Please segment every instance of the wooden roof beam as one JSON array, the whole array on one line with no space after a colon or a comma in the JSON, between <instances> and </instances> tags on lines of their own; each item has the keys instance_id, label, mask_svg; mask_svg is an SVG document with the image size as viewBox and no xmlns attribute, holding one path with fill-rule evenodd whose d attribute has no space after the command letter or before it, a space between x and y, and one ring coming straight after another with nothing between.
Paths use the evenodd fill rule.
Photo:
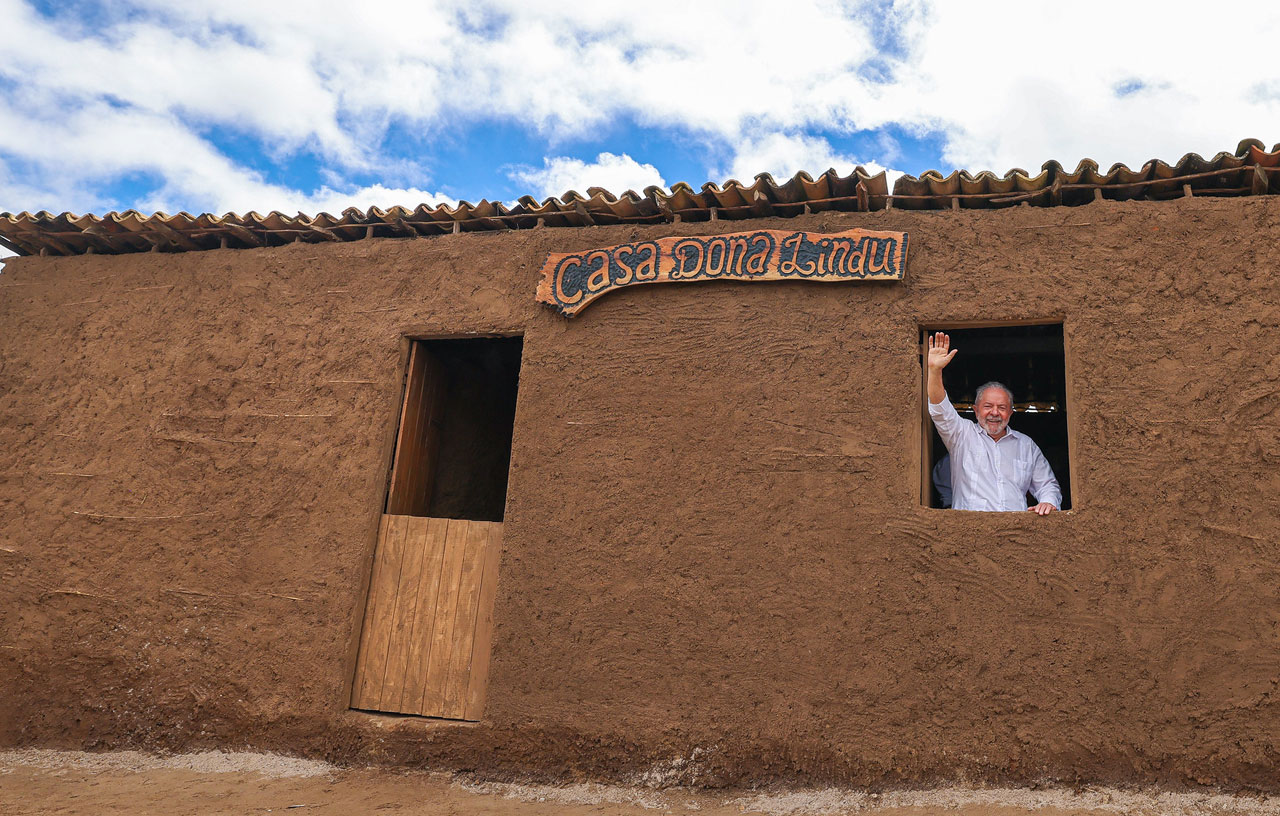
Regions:
<instances>
[{"instance_id":1,"label":"wooden roof beam","mask_svg":"<svg viewBox=\"0 0 1280 816\"><path fill-rule=\"evenodd\" d=\"M99 224L92 224L81 230L81 234L90 246L103 252L119 252L110 239L118 238L126 243L131 243L128 239L133 237L133 233L109 233Z\"/></svg>"},{"instance_id":2,"label":"wooden roof beam","mask_svg":"<svg viewBox=\"0 0 1280 816\"><path fill-rule=\"evenodd\" d=\"M871 211L871 198L870 193L867 187L861 180L855 186L856 207L859 211L866 212Z\"/></svg>"},{"instance_id":3,"label":"wooden roof beam","mask_svg":"<svg viewBox=\"0 0 1280 816\"><path fill-rule=\"evenodd\" d=\"M174 244L186 250L197 251L204 249L198 243L158 218L152 218L147 222L150 227Z\"/></svg>"},{"instance_id":4,"label":"wooden roof beam","mask_svg":"<svg viewBox=\"0 0 1280 816\"><path fill-rule=\"evenodd\" d=\"M136 238L144 242L146 251L157 252L169 245L169 242L165 241L153 234L140 234L132 232L128 234L130 238ZM136 241L127 241L130 248L136 251L141 250ZM98 228L88 228L83 232L88 237L94 234L89 230ZM120 236L122 241L125 239L123 234Z\"/></svg>"},{"instance_id":5,"label":"wooden roof beam","mask_svg":"<svg viewBox=\"0 0 1280 816\"><path fill-rule=\"evenodd\" d=\"M410 222L401 217L387 217L386 222L394 228L398 233L407 237L421 237L422 233Z\"/></svg>"},{"instance_id":6,"label":"wooden roof beam","mask_svg":"<svg viewBox=\"0 0 1280 816\"><path fill-rule=\"evenodd\" d=\"M663 197L655 195L654 200L659 210L667 221L673 223L681 222L680 214L675 213L669 201Z\"/></svg>"},{"instance_id":7,"label":"wooden roof beam","mask_svg":"<svg viewBox=\"0 0 1280 816\"><path fill-rule=\"evenodd\" d=\"M1254 165L1251 181L1251 191L1253 195L1264 195L1269 192L1270 182L1270 178L1268 174L1261 165Z\"/></svg>"},{"instance_id":8,"label":"wooden roof beam","mask_svg":"<svg viewBox=\"0 0 1280 816\"><path fill-rule=\"evenodd\" d=\"M29 255L31 251L23 247L2 235L0 235L0 245L7 249L20 255Z\"/></svg>"},{"instance_id":9,"label":"wooden roof beam","mask_svg":"<svg viewBox=\"0 0 1280 816\"><path fill-rule=\"evenodd\" d=\"M247 228L241 225L232 223L225 222L218 225L222 228L229 232L239 240L251 246L256 248L265 246L265 240L252 232Z\"/></svg>"},{"instance_id":10,"label":"wooden roof beam","mask_svg":"<svg viewBox=\"0 0 1280 816\"><path fill-rule=\"evenodd\" d=\"M752 213L758 217L768 217L774 215L772 204L768 197L761 190L755 190L753 194L753 200L751 206Z\"/></svg>"},{"instance_id":11,"label":"wooden roof beam","mask_svg":"<svg viewBox=\"0 0 1280 816\"><path fill-rule=\"evenodd\" d=\"M343 238L331 230L314 224L305 224L307 231L323 236L325 240L333 242L344 242Z\"/></svg>"},{"instance_id":12,"label":"wooden roof beam","mask_svg":"<svg viewBox=\"0 0 1280 816\"><path fill-rule=\"evenodd\" d=\"M574 200L574 209L584 226L596 226L596 221L581 201Z\"/></svg>"},{"instance_id":13,"label":"wooden roof beam","mask_svg":"<svg viewBox=\"0 0 1280 816\"><path fill-rule=\"evenodd\" d=\"M80 254L70 246L47 234L26 228L21 228L25 234L31 235L33 245L42 249L52 248L62 255L73 255Z\"/></svg>"}]
</instances>

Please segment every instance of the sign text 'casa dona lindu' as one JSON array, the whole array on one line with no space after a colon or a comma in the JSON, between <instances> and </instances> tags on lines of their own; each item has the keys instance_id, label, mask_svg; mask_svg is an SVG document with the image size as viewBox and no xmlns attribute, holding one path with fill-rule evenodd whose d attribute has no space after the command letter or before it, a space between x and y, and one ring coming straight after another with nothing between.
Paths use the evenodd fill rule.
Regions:
<instances>
[{"instance_id":1,"label":"sign text 'casa dona lindu'","mask_svg":"<svg viewBox=\"0 0 1280 816\"><path fill-rule=\"evenodd\" d=\"M853 229L831 234L767 230L712 236L666 238L574 253L550 253L543 269L536 299L571 317L603 294L628 286L658 283L678 283L722 280L745 281L780 281L797 280L827 282L863 280L902 280L906 266L907 233Z\"/></svg>"}]
</instances>

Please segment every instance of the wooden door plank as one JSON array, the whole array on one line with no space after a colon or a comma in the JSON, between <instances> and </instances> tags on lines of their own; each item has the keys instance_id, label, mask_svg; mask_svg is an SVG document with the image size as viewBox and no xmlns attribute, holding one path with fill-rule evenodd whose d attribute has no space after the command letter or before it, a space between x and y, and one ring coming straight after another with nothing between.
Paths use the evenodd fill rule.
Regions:
<instances>
[{"instance_id":1,"label":"wooden door plank","mask_svg":"<svg viewBox=\"0 0 1280 816\"><path fill-rule=\"evenodd\" d=\"M387 510L389 514L423 516L429 513L447 385L447 371L436 355L432 354L421 341L414 341L411 350L388 497Z\"/></svg>"},{"instance_id":2,"label":"wooden door plank","mask_svg":"<svg viewBox=\"0 0 1280 816\"><path fill-rule=\"evenodd\" d=\"M479 720L482 715L487 691L492 639L498 569L501 551L503 527L502 523L491 523L488 530L488 539L483 554L483 563L472 651L471 667L467 685L466 700L462 718L468 720Z\"/></svg>"},{"instance_id":3,"label":"wooden door plank","mask_svg":"<svg viewBox=\"0 0 1280 816\"><path fill-rule=\"evenodd\" d=\"M425 518L426 528L423 535L424 562L420 575L417 602L407 657L404 687L396 710L403 713L420 714L430 655L444 559L447 528L449 523L447 519Z\"/></svg>"},{"instance_id":4,"label":"wooden door plank","mask_svg":"<svg viewBox=\"0 0 1280 816\"><path fill-rule=\"evenodd\" d=\"M411 399L413 403L407 406L404 429L406 441L406 452L397 469L401 475L402 492L400 504L405 515L420 515L425 513L420 497L422 490L421 485L423 479L420 466L422 435L424 426L422 406L429 387L426 375L428 353L422 343L415 342L416 364L412 370L413 387L406 395L407 402Z\"/></svg>"},{"instance_id":5,"label":"wooden door plank","mask_svg":"<svg viewBox=\"0 0 1280 816\"><path fill-rule=\"evenodd\" d=\"M431 442L433 428L431 421L442 401L440 397L442 386L442 369L435 355L429 352L424 344L418 342L420 364L416 374L419 381L414 417L413 449L404 466L411 471L408 481L407 513L425 517L429 511L434 473L434 453Z\"/></svg>"},{"instance_id":6,"label":"wooden door plank","mask_svg":"<svg viewBox=\"0 0 1280 816\"><path fill-rule=\"evenodd\" d=\"M384 561L384 570L378 591L378 606L371 627L371 644L370 661L364 686L366 699L372 702L371 709L379 709L389 656L390 637L394 622L394 614L400 574L403 564L407 516L393 516L388 519L386 538L379 545Z\"/></svg>"},{"instance_id":7,"label":"wooden door plank","mask_svg":"<svg viewBox=\"0 0 1280 816\"><path fill-rule=\"evenodd\" d=\"M409 483L416 471L409 461L416 457L416 439L417 419L420 414L421 391L423 386L422 369L425 361L424 354L425 350L420 342L412 341L407 370L404 397L399 424L386 512L393 515L405 515L411 512L412 487Z\"/></svg>"},{"instance_id":8,"label":"wooden door plank","mask_svg":"<svg viewBox=\"0 0 1280 816\"><path fill-rule=\"evenodd\" d=\"M405 530L405 518L400 516L387 516L382 529L383 533L377 545L375 556L376 583L370 585L371 604L366 618L365 635L362 639L362 652L367 649L363 670L357 680L359 707L376 709L380 702L385 676L390 635L402 562Z\"/></svg>"},{"instance_id":9,"label":"wooden door plank","mask_svg":"<svg viewBox=\"0 0 1280 816\"><path fill-rule=\"evenodd\" d=\"M444 704L444 685L448 676L459 592L459 586L469 529L469 522L451 519L448 523L443 567L431 642L431 652L428 662L421 713L428 716L442 717Z\"/></svg>"},{"instance_id":10,"label":"wooden door plank","mask_svg":"<svg viewBox=\"0 0 1280 816\"><path fill-rule=\"evenodd\" d=\"M364 679L367 675L370 656L372 635L371 631L376 613L378 589L383 571L382 544L386 537L389 516L384 515L380 518L374 551L374 557L361 628L360 642L352 691L351 706L355 708L369 708L370 700L366 699L364 689Z\"/></svg>"},{"instance_id":11,"label":"wooden door plank","mask_svg":"<svg viewBox=\"0 0 1280 816\"><path fill-rule=\"evenodd\" d=\"M459 719L464 715L468 689L477 612L483 569L483 558L489 535L489 523L472 521L468 525L453 631L449 665L444 685L443 717Z\"/></svg>"},{"instance_id":12,"label":"wooden door plank","mask_svg":"<svg viewBox=\"0 0 1280 816\"><path fill-rule=\"evenodd\" d=\"M424 566L424 548L427 520L419 517L400 517L404 532L402 552L402 562L389 629L386 666L378 707L382 711L400 711L401 697L405 685L409 653L411 647L422 573Z\"/></svg>"}]
</instances>

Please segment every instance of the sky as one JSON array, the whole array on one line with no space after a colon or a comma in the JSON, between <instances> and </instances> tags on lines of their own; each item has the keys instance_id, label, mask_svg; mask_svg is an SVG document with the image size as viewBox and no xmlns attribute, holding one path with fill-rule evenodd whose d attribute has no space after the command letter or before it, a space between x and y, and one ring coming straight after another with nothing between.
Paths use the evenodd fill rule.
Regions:
<instances>
[{"instance_id":1,"label":"sky","mask_svg":"<svg viewBox=\"0 0 1280 816\"><path fill-rule=\"evenodd\" d=\"M853 169L917 175L927 170L1036 170L1051 158L1070 168L1087 156L1103 166L1233 150L1243 137L1280 143L1280 64L1271 50L1280 39L1280 13L1260 4L1239 8L1175 2L992 2L949 0L789 0L785 2L557 2L482 0L374 4L275 0L0 0L0 212L232 212L339 213L345 209L551 197L599 186L613 192L738 179Z\"/></svg>"}]
</instances>

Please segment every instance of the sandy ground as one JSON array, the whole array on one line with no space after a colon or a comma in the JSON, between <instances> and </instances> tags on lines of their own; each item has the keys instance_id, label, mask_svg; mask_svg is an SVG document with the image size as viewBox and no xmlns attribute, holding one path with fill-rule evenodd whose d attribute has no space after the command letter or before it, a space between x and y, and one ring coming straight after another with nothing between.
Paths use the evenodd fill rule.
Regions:
<instances>
[{"instance_id":1,"label":"sandy ground","mask_svg":"<svg viewBox=\"0 0 1280 816\"><path fill-rule=\"evenodd\" d=\"M0 751L0 812L9 816L44 814L244 814L255 813L400 814L418 816L540 816L544 814L623 816L696 813L702 816L833 816L853 813L892 816L927 816L962 813L978 816L1067 816L1071 814L1248 814L1280 814L1280 799L1200 793L1127 792L1110 789L989 789L953 788L873 794L837 789L738 793L686 791L588 784L547 786L471 782L436 773L401 773L380 769L340 769L322 763L267 754L209 753L159 757L133 752L98 754L42 750Z\"/></svg>"}]
</instances>

